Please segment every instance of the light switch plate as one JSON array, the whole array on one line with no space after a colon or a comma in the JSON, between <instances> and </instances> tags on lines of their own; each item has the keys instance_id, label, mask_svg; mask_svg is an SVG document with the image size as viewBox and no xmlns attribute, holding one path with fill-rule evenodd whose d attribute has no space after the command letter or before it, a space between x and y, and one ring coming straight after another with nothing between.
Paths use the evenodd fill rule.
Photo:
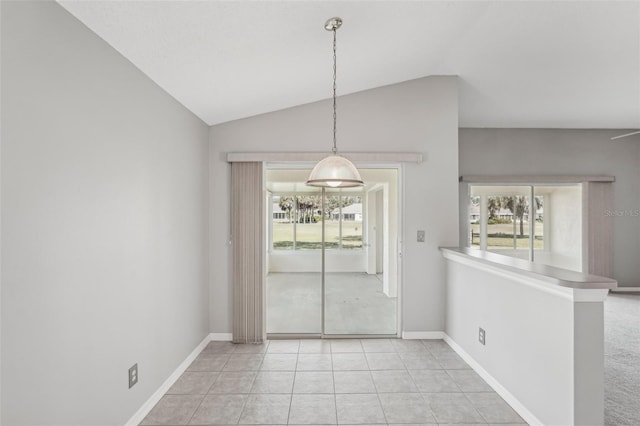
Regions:
<instances>
[{"instance_id":1,"label":"light switch plate","mask_svg":"<svg viewBox=\"0 0 640 426\"><path fill-rule=\"evenodd\" d=\"M417 242L425 242L425 231L423 230L418 230L417 233Z\"/></svg>"}]
</instances>

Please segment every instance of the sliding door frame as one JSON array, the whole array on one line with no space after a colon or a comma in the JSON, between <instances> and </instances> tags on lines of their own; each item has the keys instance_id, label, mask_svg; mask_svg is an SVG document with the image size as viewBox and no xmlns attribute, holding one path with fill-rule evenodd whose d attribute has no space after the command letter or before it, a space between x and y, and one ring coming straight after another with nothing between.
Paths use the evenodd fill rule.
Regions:
<instances>
[{"instance_id":1,"label":"sliding door frame","mask_svg":"<svg viewBox=\"0 0 640 426\"><path fill-rule=\"evenodd\" d=\"M403 322L403 265L402 260L403 252L404 219L405 211L404 182L404 165L400 163L357 163L356 166L360 169L389 169L396 170L397 175L397 242L396 259L397 267L396 278L397 282L396 313L396 334L325 334L325 232L324 213L322 219L322 254L321 277L322 283L321 293L322 297L321 308L321 333L266 333L268 339L341 339L364 338L374 339L379 338L401 338ZM263 187L265 195L269 192L267 188L267 171L281 169L312 169L315 163L303 161L281 162L265 162L263 164ZM266 288L268 272L267 249L268 243L263 246L265 262L263 262L263 280ZM322 211L325 211L325 189L322 187ZM267 241L271 238L270 234L265 236ZM264 231L268 234L268 226ZM389 240L389 244L395 243ZM265 320L265 332L267 326ZM265 288L265 295L268 293Z\"/></svg>"}]
</instances>

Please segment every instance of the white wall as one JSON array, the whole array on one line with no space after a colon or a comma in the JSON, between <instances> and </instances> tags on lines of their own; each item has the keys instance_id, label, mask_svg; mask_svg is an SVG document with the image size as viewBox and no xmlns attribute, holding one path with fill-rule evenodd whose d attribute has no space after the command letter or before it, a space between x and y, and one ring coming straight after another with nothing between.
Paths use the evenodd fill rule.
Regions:
<instances>
[{"instance_id":1,"label":"white wall","mask_svg":"<svg viewBox=\"0 0 640 426\"><path fill-rule=\"evenodd\" d=\"M485 372L510 394L507 400L516 408L525 407L520 413L528 422L546 425L602 425L604 413L604 353L603 302L577 302L573 300L569 289L555 288L543 280L539 281L519 273L506 273L502 270L492 271L483 265L479 267L451 260L447 264L446 334ZM485 329L485 346L478 342L478 327Z\"/></svg>"},{"instance_id":2,"label":"white wall","mask_svg":"<svg viewBox=\"0 0 640 426\"><path fill-rule=\"evenodd\" d=\"M207 237L207 187L208 127L169 96L107 44L54 2L2 2L2 15L2 424L116 425L125 423L208 333ZM127 369L138 362L140 383L128 390Z\"/></svg>"},{"instance_id":3,"label":"white wall","mask_svg":"<svg viewBox=\"0 0 640 426\"><path fill-rule=\"evenodd\" d=\"M425 161L421 164L407 164L404 170L404 252L402 257L404 277L403 307L405 331L442 331L444 326L444 264L438 250L439 246L456 245L458 240L458 212L457 180L458 149L457 145L458 125L457 83L455 77L429 77L339 97L338 146L341 151L403 151L424 153ZM330 99L289 109L214 126L210 130L211 156L211 200L213 216L211 231L211 254L212 268L210 294L211 332L231 332L231 279L229 233L229 166L226 162L226 152L272 152L330 151L332 114ZM416 243L416 232L419 228L426 231L427 243Z\"/></svg>"},{"instance_id":4,"label":"white wall","mask_svg":"<svg viewBox=\"0 0 640 426\"><path fill-rule=\"evenodd\" d=\"M549 206L545 206L545 220L549 219L549 235L544 238L549 238L551 259L544 263L571 270L582 271L582 203L581 196L582 190L580 185L565 187L559 187L553 190L548 196Z\"/></svg>"},{"instance_id":5,"label":"white wall","mask_svg":"<svg viewBox=\"0 0 640 426\"><path fill-rule=\"evenodd\" d=\"M621 286L640 286L640 264L637 259L640 248L640 217L630 214L640 208L640 140L635 136L611 142L610 137L623 133L618 130L517 129L459 129L459 167L461 175L501 174L510 175L611 175L617 178L613 185L614 211L625 212L620 216L606 216L614 222L614 277Z\"/></svg>"}]
</instances>

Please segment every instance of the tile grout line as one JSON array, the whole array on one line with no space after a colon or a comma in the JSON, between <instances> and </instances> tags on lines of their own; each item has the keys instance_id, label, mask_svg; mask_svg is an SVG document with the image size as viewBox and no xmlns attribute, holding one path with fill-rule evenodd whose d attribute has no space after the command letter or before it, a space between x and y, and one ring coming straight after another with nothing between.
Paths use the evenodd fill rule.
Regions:
<instances>
[{"instance_id":1,"label":"tile grout line","mask_svg":"<svg viewBox=\"0 0 640 426\"><path fill-rule=\"evenodd\" d=\"M239 413L237 421L234 423L237 425L239 424L250 397L251 395L251 390L264 361L264 356L266 355L270 341L266 340L267 344L263 352L257 354L262 354L262 359L255 372L255 375L253 379L249 388L249 392L246 396L246 398L243 402L242 406ZM253 370L244 370L250 372ZM241 371L243 370L238 370Z\"/></svg>"},{"instance_id":2,"label":"tile grout line","mask_svg":"<svg viewBox=\"0 0 640 426\"><path fill-rule=\"evenodd\" d=\"M338 414L337 399L335 381L335 371L333 368L333 357L331 353L332 365L331 373L332 375L333 388L334 402L335 411L336 425L338 425L339 424L338 419Z\"/></svg>"},{"instance_id":3,"label":"tile grout line","mask_svg":"<svg viewBox=\"0 0 640 426\"><path fill-rule=\"evenodd\" d=\"M289 407L287 415L286 424L288 425L290 420L291 410L293 400L294 390L298 370L297 369L298 362L299 358L300 343L299 341L298 350L298 351L296 355L296 365L294 371L294 375L291 390Z\"/></svg>"},{"instance_id":4,"label":"tile grout line","mask_svg":"<svg viewBox=\"0 0 640 426\"><path fill-rule=\"evenodd\" d=\"M186 425L189 425L193 419L193 418L200 407L201 407L204 400L209 393L209 390L212 388L219 378L221 374L222 370L230 358L230 355L221 367L220 366L221 370L216 377L216 378L207 390L207 392L202 398L200 402L196 408L193 412L189 419L186 423ZM198 357L203 353L208 345L208 343L198 355Z\"/></svg>"}]
</instances>

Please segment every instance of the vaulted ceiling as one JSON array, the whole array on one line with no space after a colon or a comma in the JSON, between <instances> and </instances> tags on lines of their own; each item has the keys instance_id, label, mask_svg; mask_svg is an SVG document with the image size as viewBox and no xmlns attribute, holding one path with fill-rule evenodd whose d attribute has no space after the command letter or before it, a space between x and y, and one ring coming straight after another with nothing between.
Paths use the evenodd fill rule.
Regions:
<instances>
[{"instance_id":1,"label":"vaulted ceiling","mask_svg":"<svg viewBox=\"0 0 640 426\"><path fill-rule=\"evenodd\" d=\"M459 75L460 127L632 128L640 128L640 3L636 1L502 1L82 1L60 0L60 4L132 62L150 78L208 124L215 124L325 99L331 96L332 36L322 28L327 17L340 16L345 23L338 33L338 94L344 94L430 75Z\"/></svg>"}]
</instances>

